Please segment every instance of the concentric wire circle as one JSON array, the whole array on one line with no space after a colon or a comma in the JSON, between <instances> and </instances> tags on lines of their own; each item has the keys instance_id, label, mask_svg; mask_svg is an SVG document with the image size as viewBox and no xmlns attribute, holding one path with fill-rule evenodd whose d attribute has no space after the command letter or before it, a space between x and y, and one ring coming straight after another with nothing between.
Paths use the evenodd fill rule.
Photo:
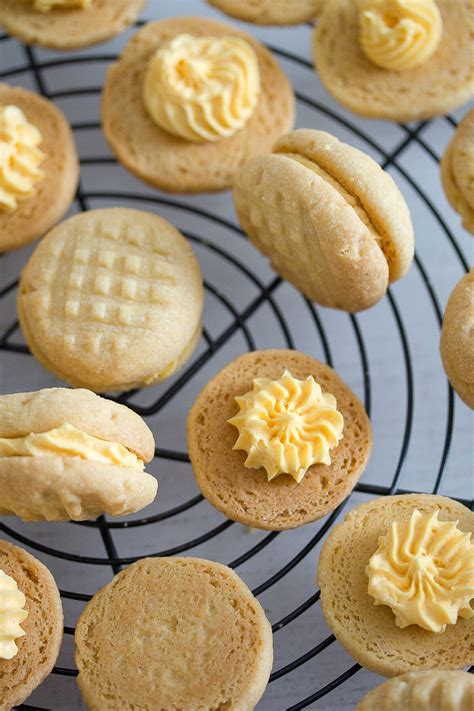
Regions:
<instances>
[{"instance_id":1,"label":"concentric wire circle","mask_svg":"<svg viewBox=\"0 0 474 711\"><path fill-rule=\"evenodd\" d=\"M218 302L229 319L229 324L215 337L205 323L202 348L151 404L142 405L135 402L137 390L117 398L146 418L156 416L172 399L179 398L182 390L239 332L247 350L256 350L257 340L249 323L262 306L267 307L276 331L285 348L296 348L292 329L278 295L284 284L276 275L267 282L228 247L224 238L218 243L208 239L203 229L183 232L195 246L238 273L244 290L247 284L258 293L242 311L213 281L212 275L205 275L206 293ZM124 521L110 521L102 516L96 521L69 524L77 528L97 529L103 541L105 556L88 556L86 550L76 553L43 543L18 531L14 522L0 521L0 530L12 539L41 553L81 565L111 567L113 574L142 555L122 556L117 553L114 532L137 528L153 541L156 536L157 525L184 514L192 515L204 503L202 495L195 495L166 510ZM298 91L297 104L313 114L315 126L320 116L331 119L336 129L341 127L382 157L382 167L392 169L407 182L435 219L440 235L447 240L462 270L467 271L468 266L454 234L424 188L402 165L400 158L410 145L417 144L435 165L439 158L422 136L429 122L423 122L413 126L399 125L404 136L390 153L355 121ZM396 465L389 485L357 484L355 492L372 495L404 493L400 485L408 450L413 435L415 374L411 346L403 314L394 291L388 290L387 304L397 343L401 351L404 376L405 416ZM145 209L168 210L193 216L215 229L245 238L235 223L196 205L195 201L183 202L144 192L86 190L81 185L76 198L79 209L84 210L97 201L103 205L130 204ZM40 61L34 49L23 46L24 63L0 72L0 80L12 82L27 75L34 80L36 90L53 100L77 96L97 96L101 90L100 86L87 86L54 92L48 91L45 77L51 69L68 67L77 71L87 63L106 64L115 59L112 55L102 53ZM347 504L348 500L330 515L293 557L253 590L257 596L270 589L288 574L316 548ZM370 366L369 348L359 316L347 315L359 363L366 410L371 414L374 384ZM441 454L432 492L437 494L442 488L452 439L455 401L451 388L447 385L448 391ZM211 541L236 524L226 520L195 537L170 548L147 550L146 555L163 556L192 553L193 549ZM327 363L333 365L331 341L321 310L300 295L300 312L309 315L314 333ZM360 670L359 664L354 664L327 683L317 684L310 695L289 707L287 711L307 708L328 694ZM272 672L271 682L291 674L305 663L322 653L336 641L330 634L303 654ZM442 316L440 301L426 267L417 254L414 268L439 327ZM222 560L236 570L257 555L265 555L267 547L283 534L271 531L232 560ZM314 591L309 597L272 625L275 635L319 602L319 591ZM29 352L16 338L19 322L13 321L0 335L0 350L17 353L20 358ZM157 460L189 463L187 452L158 448L155 454ZM306 70L313 71L312 65L301 57L276 47L270 47L277 56ZM104 156L83 158L80 164L87 169L117 163L113 157ZM60 590L64 599L86 602L92 595L69 590ZM96 131L101 127L98 121L72 123L75 131ZM17 288L18 278L14 279L0 288L0 303ZM78 672L72 667L55 667L54 674L74 677ZM66 626L65 633L72 636L74 629ZM455 126L453 117L446 117L446 121ZM21 709L39 708L24 704ZM0 36L0 44L7 37Z\"/></svg>"}]
</instances>

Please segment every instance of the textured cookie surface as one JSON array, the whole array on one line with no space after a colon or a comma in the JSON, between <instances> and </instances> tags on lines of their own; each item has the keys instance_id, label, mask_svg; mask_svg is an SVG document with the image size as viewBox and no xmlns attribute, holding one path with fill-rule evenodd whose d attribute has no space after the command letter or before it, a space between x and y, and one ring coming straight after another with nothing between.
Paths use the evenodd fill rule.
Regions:
<instances>
[{"instance_id":1,"label":"textured cookie surface","mask_svg":"<svg viewBox=\"0 0 474 711\"><path fill-rule=\"evenodd\" d=\"M440 350L445 371L452 386L470 408L474 410L474 268L457 283L450 296L445 311L441 333Z\"/></svg>"},{"instance_id":2,"label":"textured cookie surface","mask_svg":"<svg viewBox=\"0 0 474 711\"><path fill-rule=\"evenodd\" d=\"M301 23L316 17L321 11L325 0L209 0L209 3L229 15L245 21L266 25L288 25Z\"/></svg>"},{"instance_id":3,"label":"textured cookie surface","mask_svg":"<svg viewBox=\"0 0 474 711\"><path fill-rule=\"evenodd\" d=\"M178 17L148 24L136 33L125 49L119 61L109 68L104 89L102 104L102 121L105 134L112 148L122 163L140 178L163 190L178 192L216 191L230 187L236 173L244 163L254 156L270 151L275 141L293 125L294 99L290 84L269 51L250 36L228 25L201 18ZM171 135L157 126L147 113L142 97L142 85L148 61L163 43L183 33L199 36L229 36L242 38L251 45L258 58L261 82L261 95L256 109L244 128L231 137L217 143L195 144Z\"/></svg>"},{"instance_id":4,"label":"textured cookie surface","mask_svg":"<svg viewBox=\"0 0 474 711\"><path fill-rule=\"evenodd\" d=\"M451 205L460 215L465 229L474 234L474 108L464 116L458 127L443 156L441 164L441 175L446 195Z\"/></svg>"},{"instance_id":5,"label":"textured cookie surface","mask_svg":"<svg viewBox=\"0 0 474 711\"><path fill-rule=\"evenodd\" d=\"M367 58L360 47L357 4L352 0L332 0L326 4L314 35L314 53L316 69L327 90L345 106L356 113L364 116L402 121L410 121L428 118L445 113L461 105L471 97L474 91L474 56L472 50L472 34L474 30L474 6L471 0L436 0L442 15L443 33L439 47L431 57L419 67L399 72L379 68Z\"/></svg>"},{"instance_id":6,"label":"textured cookie surface","mask_svg":"<svg viewBox=\"0 0 474 711\"><path fill-rule=\"evenodd\" d=\"M386 532L392 521L408 520L415 508L423 514L438 510L440 521L459 521L458 527L465 532L473 531L474 515L462 504L441 496L412 494L379 498L357 507L349 512L342 523L333 528L321 551L318 570L318 581L321 591L321 604L326 621L336 637L359 664L383 676L391 677L410 671L429 669L460 669L474 662L472 620L458 618L456 625L448 625L443 633L435 634L415 625L402 628L396 627L393 611L385 605L376 606L368 593L368 579L365 570L370 558L377 548L379 537Z\"/></svg>"},{"instance_id":7,"label":"textured cookie surface","mask_svg":"<svg viewBox=\"0 0 474 711\"><path fill-rule=\"evenodd\" d=\"M139 13L146 3L146 0L95 0L89 8L53 9L45 14L18 0L3 0L0 4L0 24L10 33L31 44L37 44L57 49L71 49L85 46L106 40L119 33L136 20Z\"/></svg>"},{"instance_id":8,"label":"textured cookie surface","mask_svg":"<svg viewBox=\"0 0 474 711\"><path fill-rule=\"evenodd\" d=\"M16 580L19 590L25 594L28 616L21 626L27 634L17 640L18 654L11 660L0 659L0 711L8 711L14 706L21 704L50 673L57 659L63 635L63 615L61 602L58 590L52 575L44 565L24 550L0 539L0 569Z\"/></svg>"},{"instance_id":9,"label":"textured cookie surface","mask_svg":"<svg viewBox=\"0 0 474 711\"><path fill-rule=\"evenodd\" d=\"M192 558L157 558L141 560L117 575L112 582L96 594L81 615L76 630L76 661L79 671L78 683L85 702L92 711L114 711L118 709L184 709L191 711L206 709L235 709L251 711L262 695L268 680L272 663L272 638L270 625L261 606L238 576L226 566L209 561Z\"/></svg>"},{"instance_id":10,"label":"textured cookie surface","mask_svg":"<svg viewBox=\"0 0 474 711\"><path fill-rule=\"evenodd\" d=\"M362 405L356 396L331 368L299 352L286 350L268 350L244 354L229 364L208 383L197 398L189 414L187 424L189 453L198 485L211 504L234 520L260 529L279 530L293 528L318 519L334 509L350 492L364 469L371 451L371 430L368 418ZM331 392L337 399L337 408L344 416L344 436L338 446L331 451L331 465L316 464L310 467L298 485L291 476L283 474L268 482L264 469L249 469L244 466L245 452L232 450L237 438L236 429L226 421L238 411L235 398L251 390L253 379L261 377L275 379L280 378L286 368L299 380L312 375L325 392Z\"/></svg>"},{"instance_id":11,"label":"textured cookie surface","mask_svg":"<svg viewBox=\"0 0 474 711\"><path fill-rule=\"evenodd\" d=\"M472 711L472 704L474 697L474 676L464 671L439 671L412 672L390 679L369 692L357 706L355 711L391 711L398 709L405 711Z\"/></svg>"},{"instance_id":12,"label":"textured cookie surface","mask_svg":"<svg viewBox=\"0 0 474 711\"><path fill-rule=\"evenodd\" d=\"M36 185L34 195L20 202L18 208L12 212L0 211L0 253L6 251L18 248L40 237L62 218L72 202L78 181L79 169L77 154L72 134L68 122L62 113L52 102L37 94L21 88L0 84L0 104L17 106L23 111L26 117L42 134L41 150L47 155L41 167L44 172L44 179Z\"/></svg>"},{"instance_id":13,"label":"textured cookie surface","mask_svg":"<svg viewBox=\"0 0 474 711\"><path fill-rule=\"evenodd\" d=\"M90 211L75 216L53 229L36 249L21 276L18 300L18 308L22 329L31 349L40 362L58 376L77 386L97 391L129 389L134 386L150 384L169 375L189 356L200 335L203 303L203 286L199 265L189 244L173 226L158 216L136 210L114 208Z\"/></svg>"},{"instance_id":14,"label":"textured cookie surface","mask_svg":"<svg viewBox=\"0 0 474 711\"><path fill-rule=\"evenodd\" d=\"M281 138L274 147L274 154L258 158L246 165L237 176L234 187L234 198L240 223L253 243L269 258L276 271L312 300L323 305L354 312L368 308L382 298L389 283L403 276L411 266L414 250L413 230L407 205L392 178L369 156L322 131L300 129Z\"/></svg>"}]
</instances>

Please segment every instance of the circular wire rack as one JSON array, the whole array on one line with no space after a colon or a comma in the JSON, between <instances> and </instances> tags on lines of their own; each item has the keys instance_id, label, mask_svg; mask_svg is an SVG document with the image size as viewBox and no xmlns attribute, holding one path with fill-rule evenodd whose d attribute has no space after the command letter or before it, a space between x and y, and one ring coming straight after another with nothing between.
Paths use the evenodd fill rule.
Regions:
<instances>
[{"instance_id":1,"label":"circular wire rack","mask_svg":"<svg viewBox=\"0 0 474 711\"><path fill-rule=\"evenodd\" d=\"M284 36L278 47L268 43L291 76L303 76L303 89L295 88L301 126L327 127L337 135L342 134L369 152L405 186L429 228L416 254L409 299L403 297L403 284L389 290L376 320L369 315L336 314L315 306L270 272L261 258L254 269L249 246L232 213L230 195L219 196L214 210L212 200L165 196L146 188L129 176L131 188L123 189L122 169L106 148L87 156L88 137L100 131L97 105L94 120L71 120L79 144L82 170L88 173L78 188L74 209L125 204L169 215L191 241L204 265L206 297L213 303L206 313L202 343L185 367L168 381L143 393L134 390L117 398L144 417L157 434L156 465L158 475L167 466L186 474L186 491L193 480L185 446L167 449L159 431L168 404L178 403L177 415L186 416L180 397L186 405L212 373L240 351L273 346L297 348L302 341L309 352L337 367L341 343L350 352L343 367L360 393L377 432L379 413L388 403L376 396L389 386L390 370L378 357L380 352L397 362L399 370L390 394L398 423L390 456L379 450L376 463L386 472L380 482L370 468L349 498L328 517L297 532L250 532L215 513L195 490L189 497L179 490L172 505L163 507L159 501L157 511L112 521L105 517L82 523L34 525L0 517L1 534L35 551L56 571L66 564L87 570L86 579L100 569L99 581L87 592L71 589L60 589L68 621L67 604L72 603L74 618L99 587L124 567L145 555L164 556L187 554L214 558L256 581L252 592L261 599L273 623L276 662L268 690L258 708L267 709L344 708L344 695L336 697L337 689L358 675L361 668L347 657L324 625L318 605L319 592L314 585L317 550L337 518L353 504L370 497L419 490L440 493L452 488L452 495L465 503L468 498L455 483L462 470L463 442L456 442L450 468L448 458L453 447L455 407L461 409L459 427L464 431L467 413L458 405L439 365L437 339L448 288L444 281L438 292L439 267L428 266L420 251L429 253L429 239L442 244L443 266L453 275L450 287L468 268L462 236L455 236L447 206L440 206L416 168L418 160L424 175L437 172L440 150L430 139L433 122L446 144L458 122L453 116L396 127L396 140L379 138L370 123L356 119L335 105L321 89L310 60L301 52L287 50ZM14 43L14 61L6 68L0 62L0 80L29 86L57 103L86 98L98 100L102 83L84 85L80 77L93 67L102 71L118 54L97 50L55 57L17 42L4 34L0 36L0 59L6 43ZM31 354L21 338L13 306L18 282L17 262L4 255L0 262L0 349L6 358L24 359ZM416 397L419 370L414 352L420 349L412 316L419 310L432 327L431 343L420 348L433 364L434 389L439 388L435 427L427 432L417 424ZM47 705L22 704L22 709L57 709L82 708L79 703L57 706L56 688L64 691L64 681L77 675L70 651L65 663L56 667L47 683ZM433 460L429 465L430 486L417 468L414 478L407 473L409 452L418 431L426 446L433 440ZM173 527L164 540L177 537L183 519L192 526L195 519L203 530L176 545L156 545L165 521ZM79 78L79 84L52 90L51 75L58 69ZM301 589L273 593L303 565L306 570ZM234 278L252 298L237 304L231 285ZM90 556L90 535L98 536L103 554ZM133 554L123 554L125 536L134 533ZM65 639L71 650L74 626L65 626ZM302 638L294 656L288 660L294 637ZM272 594L277 594L280 614L273 616ZM262 561L268 560L270 573L261 580ZM308 635L307 614L318 618ZM236 551L226 532L230 528L240 549ZM261 323L272 324L262 343ZM228 289L218 273L232 274ZM86 187L95 171L99 187ZM281 542L294 537L290 554ZM367 676L360 689L376 684ZM106 191L102 189L104 170L109 177ZM417 154L405 163L404 158L415 148ZM298 31L309 35L312 29L308 25ZM294 603L280 600L286 595L296 599ZM389 323L388 335L384 333L383 323ZM454 488L447 487L448 478L454 481ZM230 356L228 347L237 339ZM421 398L430 397L423 388Z\"/></svg>"}]
</instances>

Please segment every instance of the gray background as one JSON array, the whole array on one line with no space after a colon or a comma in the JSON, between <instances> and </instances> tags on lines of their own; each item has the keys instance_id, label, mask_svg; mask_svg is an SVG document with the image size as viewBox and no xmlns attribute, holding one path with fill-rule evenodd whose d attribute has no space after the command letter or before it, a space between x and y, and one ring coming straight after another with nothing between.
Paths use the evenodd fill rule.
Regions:
<instances>
[{"instance_id":1,"label":"gray background","mask_svg":"<svg viewBox=\"0 0 474 711\"><path fill-rule=\"evenodd\" d=\"M313 70L296 60L311 58L311 28L307 26L273 29L244 26L260 39L295 56L279 60L299 93L297 126L325 129L369 153L382 164L387 154L396 154L388 169L407 198L415 226L419 261L380 304L351 320L348 315L321 308L316 309L336 369L363 399L367 397L357 332L367 353L374 441L373 454L361 483L389 487L396 472L400 473L399 486L405 490L432 491L440 469L448 420L448 390L438 352L439 326L435 305L443 310L449 294L464 270L448 234L449 230L467 261L472 261L472 242L445 199L439 178L437 161L455 129L445 117L412 127L360 119L340 108L326 92ZM324 521L275 536L262 551L236 569L251 588L266 586L259 598L273 624L313 596L319 546L310 543ZM275 279L264 259L237 233L211 219L215 214L237 224L229 193L188 197L172 196L177 208L128 199L87 199L88 207L127 205L157 211L182 230L191 232L235 257L265 286ZM211 337L217 339L234 320L230 305L241 314L261 293L253 280L223 257L202 245L195 245L206 280L216 293L206 292L205 324ZM204 501L177 516L153 525L111 531L120 557L141 556L179 546L223 523L223 517ZM332 681L354 664L339 644L335 643L271 683L258 707L263 711L285 710ZM249 347L240 328L149 422L160 448L185 452L185 414L200 389L220 367ZM63 92L72 88L101 86L107 64L106 60L42 68L43 80L73 124L98 121L99 94L64 97ZM82 158L82 190L158 196L116 164L98 165L93 158L111 155L99 130L74 130ZM13 537L25 535L37 546L46 545L62 552L103 558L106 554L98 529L68 524L24 524L15 519L3 520ZM472 421L467 407L455 397L452 439L440 493L465 498L471 497ZM275 671L300 658L330 635L317 602L275 634ZM292 287L282 284L273 287L272 295L285 320L296 348L322 359L327 357L309 305ZM196 495L197 491L189 464L158 458L151 467L160 480L159 499L145 512L152 514L170 509ZM51 568L61 589L91 594L113 577L110 566L71 562L36 550L36 554ZM0 392L26 391L59 383L28 355L0 351ZM186 553L230 563L267 536L236 524ZM53 674L32 696L28 703L61 711L83 709L74 679ZM350 710L367 690L382 680L364 669L308 708ZM287 346L284 333L267 299L245 321L257 348ZM0 42L0 71L6 81L36 89L34 74L28 71L26 49L13 39ZM157 0L150 2L143 17L154 19L180 14L197 14L225 19L199 0ZM0 290L16 277L31 252L31 247L0 258ZM113 41L73 56L117 54L132 34L132 29ZM15 320L14 291L0 301L0 334ZM155 402L181 374L134 397L140 405ZM66 634L58 666L74 667L72 634ZM66 625L73 627L84 603L64 599ZM300 561L271 585L264 584L301 552ZM46 63L65 55L34 49L36 60ZM211 216L196 216L180 208L185 205L199 207ZM346 505L345 510L369 497L357 492ZM410 376L413 382L411 422L406 423L410 405ZM208 347L203 340L191 363ZM22 343L21 333L16 331L11 342ZM466 107L452 114L458 121ZM412 129L419 132L408 141ZM407 340L404 354L402 332Z\"/></svg>"}]
</instances>

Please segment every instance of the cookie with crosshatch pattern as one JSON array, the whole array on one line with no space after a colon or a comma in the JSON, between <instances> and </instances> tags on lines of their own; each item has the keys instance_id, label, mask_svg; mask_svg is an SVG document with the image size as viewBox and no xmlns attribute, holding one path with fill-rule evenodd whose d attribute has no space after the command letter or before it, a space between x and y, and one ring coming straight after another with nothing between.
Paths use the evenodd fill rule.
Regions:
<instances>
[{"instance_id":1,"label":"cookie with crosshatch pattern","mask_svg":"<svg viewBox=\"0 0 474 711\"><path fill-rule=\"evenodd\" d=\"M51 101L36 93L20 87L15 87L0 83L0 105L17 107L24 113L27 120L41 132L41 141L40 147L46 158L41 165L43 177L35 187L33 194L29 197L20 201L14 211L4 211L0 209L0 253L17 249L42 236L56 223L62 218L70 206L76 190L79 174L79 166L76 148L70 126L65 116Z\"/></svg>"},{"instance_id":2,"label":"cookie with crosshatch pattern","mask_svg":"<svg viewBox=\"0 0 474 711\"><path fill-rule=\"evenodd\" d=\"M25 635L17 640L18 652L11 660L0 659L0 711L9 711L15 706L22 704L50 673L58 657L63 636L63 611L59 591L52 575L46 566L25 550L4 540L0 540L0 569L15 580L19 589L25 596L28 615L21 625Z\"/></svg>"},{"instance_id":3,"label":"cookie with crosshatch pattern","mask_svg":"<svg viewBox=\"0 0 474 711\"><path fill-rule=\"evenodd\" d=\"M35 44L61 50L73 49L90 45L107 40L123 31L136 20L141 10L146 5L146 0L95 0L86 7L75 7L61 8L53 5L49 11L43 12L35 8L33 3L16 0L1 0L0 5L0 23L9 33L30 44Z\"/></svg>"},{"instance_id":4,"label":"cookie with crosshatch pattern","mask_svg":"<svg viewBox=\"0 0 474 711\"><path fill-rule=\"evenodd\" d=\"M40 243L21 274L18 296L18 313L23 333L32 352L45 368L75 386L87 388L96 392L121 391L153 384L169 376L187 360L200 339L204 292L199 264L188 241L168 222L154 214L125 208L96 209L76 215L53 229Z\"/></svg>"},{"instance_id":5,"label":"cookie with crosshatch pattern","mask_svg":"<svg viewBox=\"0 0 474 711\"><path fill-rule=\"evenodd\" d=\"M266 530L284 530L298 527L321 518L335 509L351 491L364 470L370 455L372 446L371 425L363 405L347 384L328 366L299 351L270 349L247 353L233 360L209 381L198 396L188 415L187 430L189 453L197 483L203 494L211 504L231 519L250 526ZM287 368L295 378L304 379L312 375L324 391L333 394L344 420L343 438L331 452L331 464L312 464L299 484L287 473L268 481L265 469L245 468L246 453L233 448L236 442L236 428L227 421L237 412L235 396L242 396L249 391L255 378L279 379Z\"/></svg>"}]
</instances>

